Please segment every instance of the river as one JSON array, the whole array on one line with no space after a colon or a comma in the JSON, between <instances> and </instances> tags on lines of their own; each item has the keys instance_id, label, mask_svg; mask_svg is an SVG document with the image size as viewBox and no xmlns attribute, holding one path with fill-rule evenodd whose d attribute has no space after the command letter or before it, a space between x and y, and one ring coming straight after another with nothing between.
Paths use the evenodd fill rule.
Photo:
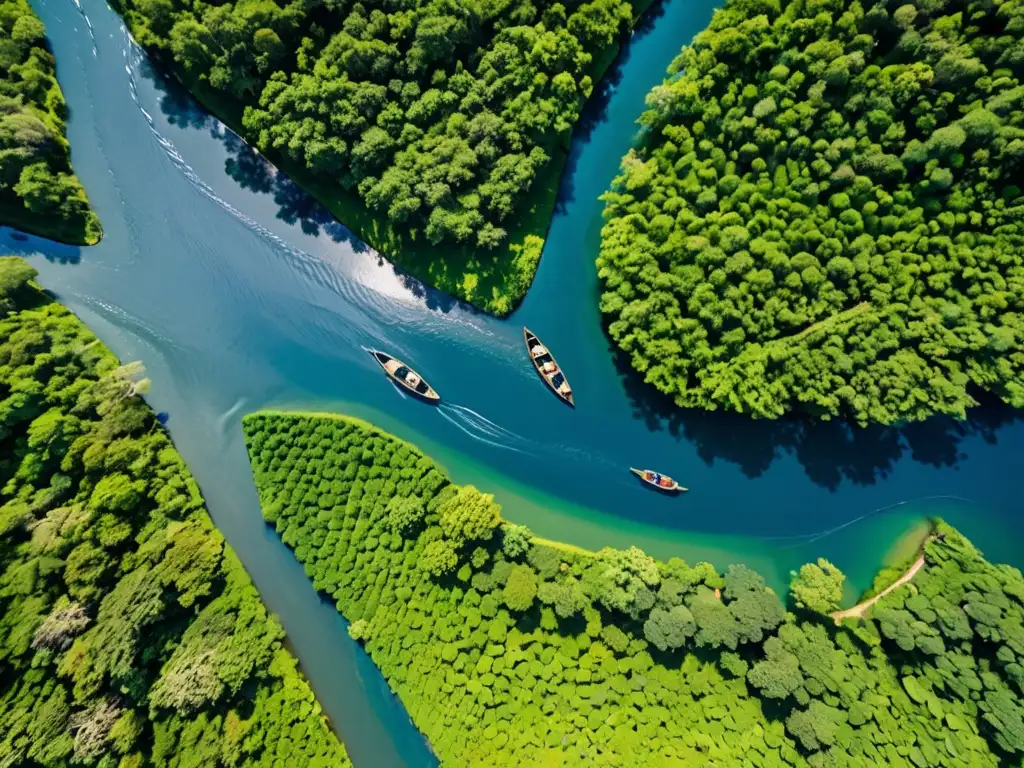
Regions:
<instances>
[{"instance_id":1,"label":"river","mask_svg":"<svg viewBox=\"0 0 1024 768\"><path fill-rule=\"evenodd\" d=\"M269 607L277 613L326 710L359 766L436 765L425 743L330 603L320 600L291 554L262 523L240 432L242 414L266 406L340 411L363 417L419 445L460 481L495 493L509 519L529 524L537 534L587 547L639 545L655 555L749 563L781 590L792 567L821 554L847 571L851 594L865 586L892 546L928 514L943 514L995 560L1021 564L1022 519L1014 477L1024 453L1024 421L1005 406L985 404L964 424L938 418L906 429L863 429L793 420L764 423L723 415L667 410L616 363L600 327L595 268L601 221L598 193L606 188L631 142L644 97L682 44L709 21L713 0L668 0L634 36L577 129L559 203L535 283L522 307L507 322L489 318L398 274L174 86L156 74L103 0L32 0L48 28L71 115L69 130L75 167L103 223L106 237L96 248L80 249L0 230L1 250L25 254L40 271L42 283L83 318L123 360L142 359L154 384L149 402L169 415L171 435L199 481L216 522L247 567ZM521 325L528 325L553 349L573 385L578 408L566 408L539 382L523 351ZM435 409L407 398L390 385L365 350L374 347L391 351L420 370L446 400ZM693 489L678 499L646 492L625 469L631 465L661 469Z\"/></svg>"}]
</instances>

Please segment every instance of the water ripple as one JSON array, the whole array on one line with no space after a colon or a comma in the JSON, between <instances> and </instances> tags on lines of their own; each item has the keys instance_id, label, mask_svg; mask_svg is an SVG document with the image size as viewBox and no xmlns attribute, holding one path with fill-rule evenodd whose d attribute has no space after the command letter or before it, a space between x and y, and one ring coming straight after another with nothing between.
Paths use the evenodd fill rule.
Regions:
<instances>
[{"instance_id":1,"label":"water ripple","mask_svg":"<svg viewBox=\"0 0 1024 768\"><path fill-rule=\"evenodd\" d=\"M152 135L170 161L195 189L243 224L250 230L272 244L278 252L288 257L293 267L310 283L325 288L344 299L351 305L372 309L382 317L394 311L394 304L385 297L361 283L344 277L335 266L294 246L225 200L194 170L171 140L160 132L153 117L144 107L139 96L137 79L140 67L145 60L145 53L124 27L125 40L123 49L132 99L145 119ZM362 314L360 325L368 330L373 324Z\"/></svg>"},{"instance_id":2,"label":"water ripple","mask_svg":"<svg viewBox=\"0 0 1024 768\"><path fill-rule=\"evenodd\" d=\"M957 501L969 504L979 504L977 500L955 495L933 495L904 500L879 507L825 530L812 533L782 536L771 536L757 537L764 541L792 541L795 542L778 548L781 550L791 549L814 543L876 515L911 504L942 500Z\"/></svg>"}]
</instances>

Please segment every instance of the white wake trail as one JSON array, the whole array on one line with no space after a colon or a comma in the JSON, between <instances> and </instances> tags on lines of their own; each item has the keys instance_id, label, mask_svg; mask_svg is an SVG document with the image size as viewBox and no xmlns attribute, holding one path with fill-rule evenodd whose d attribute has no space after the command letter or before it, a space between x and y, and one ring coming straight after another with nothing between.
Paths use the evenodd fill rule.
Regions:
<instances>
[{"instance_id":1,"label":"white wake trail","mask_svg":"<svg viewBox=\"0 0 1024 768\"><path fill-rule=\"evenodd\" d=\"M765 541L792 541L795 542L779 549L790 549L815 543L873 516L904 506L923 502L944 500L964 502L970 504L978 504L977 500L955 495L930 495L896 502L874 509L826 530L804 534L798 534L786 536L767 536L758 538Z\"/></svg>"}]
</instances>

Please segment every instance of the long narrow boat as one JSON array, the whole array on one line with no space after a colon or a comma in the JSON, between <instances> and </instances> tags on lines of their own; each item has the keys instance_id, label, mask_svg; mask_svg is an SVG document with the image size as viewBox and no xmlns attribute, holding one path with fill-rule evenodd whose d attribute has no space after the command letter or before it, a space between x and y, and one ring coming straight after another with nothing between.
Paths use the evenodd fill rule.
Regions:
<instances>
[{"instance_id":1,"label":"long narrow boat","mask_svg":"<svg viewBox=\"0 0 1024 768\"><path fill-rule=\"evenodd\" d=\"M552 354L528 328L524 327L524 340L531 360L540 377L561 400L574 407L574 400L571 388Z\"/></svg>"},{"instance_id":2,"label":"long narrow boat","mask_svg":"<svg viewBox=\"0 0 1024 768\"><path fill-rule=\"evenodd\" d=\"M670 477L650 470L640 470L631 467L630 471L637 476L644 482L657 490L668 493L673 493L684 492L688 490Z\"/></svg>"},{"instance_id":3,"label":"long narrow boat","mask_svg":"<svg viewBox=\"0 0 1024 768\"><path fill-rule=\"evenodd\" d=\"M419 374L397 358L379 351L371 350L373 356L393 382L409 393L430 403L437 403L441 400L438 394Z\"/></svg>"}]
</instances>

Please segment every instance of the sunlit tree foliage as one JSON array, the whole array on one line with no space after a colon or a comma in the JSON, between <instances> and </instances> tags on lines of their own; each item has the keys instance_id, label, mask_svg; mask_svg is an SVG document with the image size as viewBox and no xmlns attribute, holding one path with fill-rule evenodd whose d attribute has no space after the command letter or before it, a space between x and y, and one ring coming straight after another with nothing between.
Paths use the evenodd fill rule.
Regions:
<instances>
[{"instance_id":1,"label":"sunlit tree foliage","mask_svg":"<svg viewBox=\"0 0 1024 768\"><path fill-rule=\"evenodd\" d=\"M243 429L264 511L320 588L342 612L445 765L632 766L732 765L867 768L996 768L1020 763L1024 656L1024 578L1016 569L988 564L957 532L941 524L925 550L926 565L911 581L886 596L865 621L838 626L819 611L830 604L843 575L824 560L803 578L805 611L789 614L758 573L739 564L720 574L708 563L659 562L635 548L591 553L534 539L520 547L521 529L501 520L451 538L451 519L482 520L480 492L451 485L419 450L356 419L261 411L243 418ZM390 518L402 498L425 501L426 514L416 527L395 531Z\"/></svg>"},{"instance_id":2,"label":"sunlit tree foliage","mask_svg":"<svg viewBox=\"0 0 1024 768\"><path fill-rule=\"evenodd\" d=\"M942 0L914 3L835 0L729 0L671 66L668 79L649 94L642 144L627 156L607 200L599 267L608 332L644 380L683 407L732 410L768 419L799 409L824 418L840 415L862 423L915 421L937 412L962 418L978 390L987 390L1018 407L1024 406L1024 244L1021 189L1024 154L1024 63L1021 1Z\"/></svg>"},{"instance_id":3,"label":"sunlit tree foliage","mask_svg":"<svg viewBox=\"0 0 1024 768\"><path fill-rule=\"evenodd\" d=\"M597 76L633 19L629 0L511 0L503 3L480 0L277 0L195 3L184 0L125 0L120 4L139 40L169 57L188 79L214 96L206 101L229 106L251 143L296 168L328 198L343 189L356 195L374 215L366 236L383 229L401 233L401 244L387 243L392 251L410 250L444 262L455 245L487 254L509 244L513 275L502 288L510 295L491 297L476 292L476 273L449 275L433 270L436 281L492 311L509 312L531 282L539 258L545 226L533 226L510 244L508 234L528 216L537 179L563 150ZM480 268L480 258L451 268Z\"/></svg>"},{"instance_id":4,"label":"sunlit tree foliage","mask_svg":"<svg viewBox=\"0 0 1024 768\"><path fill-rule=\"evenodd\" d=\"M84 189L71 169L69 145L65 137L66 104L55 76L54 59L48 48L44 25L34 13L26 0L1 0L0 5L0 223L76 244L92 244L99 240L101 233L99 220L91 210Z\"/></svg>"}]
</instances>

